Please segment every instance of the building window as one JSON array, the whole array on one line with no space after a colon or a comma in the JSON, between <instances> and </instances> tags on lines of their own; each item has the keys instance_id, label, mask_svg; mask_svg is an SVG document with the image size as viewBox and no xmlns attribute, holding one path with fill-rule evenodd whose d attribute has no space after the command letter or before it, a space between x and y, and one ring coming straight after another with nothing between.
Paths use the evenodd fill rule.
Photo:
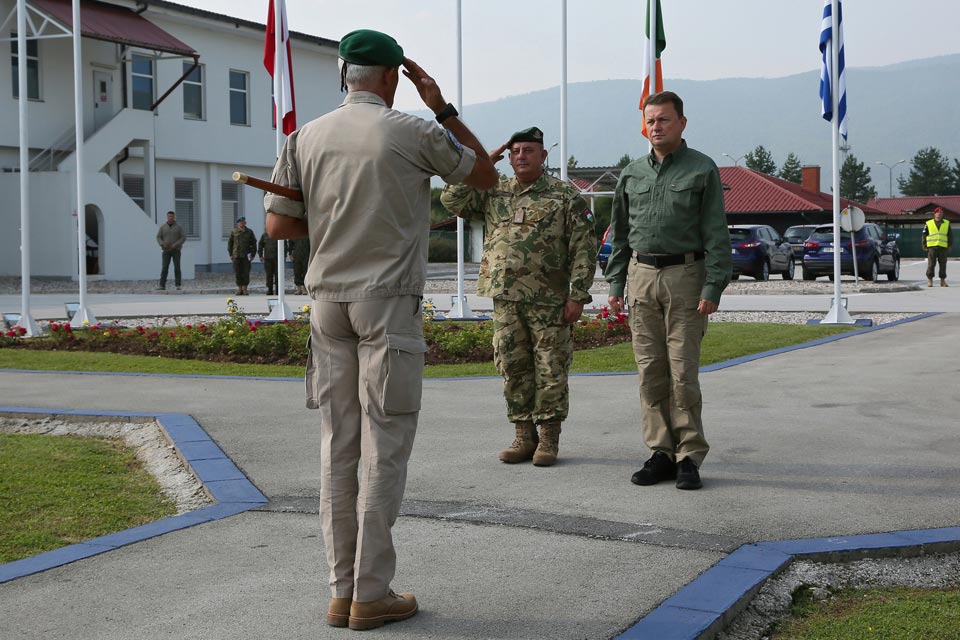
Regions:
<instances>
[{"instance_id":1,"label":"building window","mask_svg":"<svg viewBox=\"0 0 960 640\"><path fill-rule=\"evenodd\" d=\"M154 61L150 58L134 54L132 58L131 76L132 92L132 104L134 109L150 110L154 102Z\"/></svg>"},{"instance_id":2,"label":"building window","mask_svg":"<svg viewBox=\"0 0 960 640\"><path fill-rule=\"evenodd\" d=\"M189 73L183 83L183 110L185 119L189 119L200 120L204 119L203 82L203 66L199 65L192 69L193 63L184 62L183 65L183 73Z\"/></svg>"},{"instance_id":3,"label":"building window","mask_svg":"<svg viewBox=\"0 0 960 640\"><path fill-rule=\"evenodd\" d=\"M199 181L194 179L174 178L174 208L178 224L182 227L187 237L192 238L199 238L199 222L198 207Z\"/></svg>"},{"instance_id":4,"label":"building window","mask_svg":"<svg viewBox=\"0 0 960 640\"><path fill-rule=\"evenodd\" d=\"M222 238L226 239L230 237L235 224L235 220L240 216L240 212L242 208L240 184L230 181L223 181L221 184L221 232Z\"/></svg>"},{"instance_id":5,"label":"building window","mask_svg":"<svg viewBox=\"0 0 960 640\"><path fill-rule=\"evenodd\" d=\"M29 100L40 100L40 70L38 41L34 39L26 41L27 86ZM15 99L19 97L19 62L17 34L12 32L11 53L12 85L12 94Z\"/></svg>"},{"instance_id":6,"label":"building window","mask_svg":"<svg viewBox=\"0 0 960 640\"><path fill-rule=\"evenodd\" d=\"M145 184L144 177L139 175L123 174L121 180L122 184L122 188L129 198L135 202L142 210L146 211L145 206Z\"/></svg>"},{"instance_id":7,"label":"building window","mask_svg":"<svg viewBox=\"0 0 960 640\"><path fill-rule=\"evenodd\" d=\"M248 106L249 105L248 98L249 74L245 72L230 70L229 75L230 105L230 124L235 125L249 125Z\"/></svg>"}]
</instances>

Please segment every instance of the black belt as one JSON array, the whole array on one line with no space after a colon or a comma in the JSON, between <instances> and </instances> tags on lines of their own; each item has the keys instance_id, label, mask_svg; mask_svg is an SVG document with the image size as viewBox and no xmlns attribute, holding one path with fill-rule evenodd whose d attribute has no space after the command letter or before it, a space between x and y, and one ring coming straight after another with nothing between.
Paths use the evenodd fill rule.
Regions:
<instances>
[{"instance_id":1,"label":"black belt","mask_svg":"<svg viewBox=\"0 0 960 640\"><path fill-rule=\"evenodd\" d=\"M702 260L706 257L704 252L699 251L684 254L664 255L643 254L638 252L633 252L633 257L637 262L649 265L657 268L661 268L683 264L687 262L693 262Z\"/></svg>"}]
</instances>

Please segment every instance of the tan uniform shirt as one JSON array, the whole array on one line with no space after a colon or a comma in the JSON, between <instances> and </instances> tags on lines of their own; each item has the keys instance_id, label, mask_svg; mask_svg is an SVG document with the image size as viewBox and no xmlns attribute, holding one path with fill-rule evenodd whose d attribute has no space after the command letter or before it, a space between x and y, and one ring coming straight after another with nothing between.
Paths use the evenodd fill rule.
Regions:
<instances>
[{"instance_id":1,"label":"tan uniform shirt","mask_svg":"<svg viewBox=\"0 0 960 640\"><path fill-rule=\"evenodd\" d=\"M305 284L313 299L346 302L401 295L422 295L426 274L430 201L429 178L438 174L447 183L459 183L471 173L477 156L436 124L389 108L379 96L366 92L351 92L338 109L310 122L287 139L273 174L273 181L305 192L302 204L270 193L264 198L266 211L308 220L311 253Z\"/></svg>"}]
</instances>

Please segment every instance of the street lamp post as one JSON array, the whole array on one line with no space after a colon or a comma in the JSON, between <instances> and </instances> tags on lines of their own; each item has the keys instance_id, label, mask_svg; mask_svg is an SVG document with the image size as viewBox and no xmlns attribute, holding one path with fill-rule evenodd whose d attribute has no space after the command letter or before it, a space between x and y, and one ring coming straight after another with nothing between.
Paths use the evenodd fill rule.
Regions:
<instances>
[{"instance_id":1,"label":"street lamp post","mask_svg":"<svg viewBox=\"0 0 960 640\"><path fill-rule=\"evenodd\" d=\"M902 163L906 163L906 159L902 159L892 165L888 165L887 163L879 161L875 162L876 165L880 165L884 166L888 168L889 182L889 197L892 198L892 172L895 167Z\"/></svg>"},{"instance_id":2,"label":"street lamp post","mask_svg":"<svg viewBox=\"0 0 960 640\"><path fill-rule=\"evenodd\" d=\"M746 156L742 155L737 157L736 158L727 153L720 154L728 158L732 161L734 161L735 166L739 166L739 161Z\"/></svg>"}]
</instances>

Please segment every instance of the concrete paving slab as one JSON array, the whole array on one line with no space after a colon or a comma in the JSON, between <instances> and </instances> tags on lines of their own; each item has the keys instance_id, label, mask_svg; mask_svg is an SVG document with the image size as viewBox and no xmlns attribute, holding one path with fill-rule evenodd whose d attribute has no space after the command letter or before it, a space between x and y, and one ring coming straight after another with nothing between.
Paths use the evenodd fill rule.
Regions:
<instances>
[{"instance_id":1,"label":"concrete paving slab","mask_svg":"<svg viewBox=\"0 0 960 640\"><path fill-rule=\"evenodd\" d=\"M46 637L106 640L161 638L247 639L258 638L342 638L348 631L327 627L322 618L326 606L325 565L316 516L252 512L158 538L0 586L0 612L6 640ZM646 546L502 527L401 518L394 531L399 553L396 587L416 591L422 611L410 621L386 627L383 632L398 638L608 638L631 626L638 616L719 559L721 554Z\"/></svg>"}]
</instances>

